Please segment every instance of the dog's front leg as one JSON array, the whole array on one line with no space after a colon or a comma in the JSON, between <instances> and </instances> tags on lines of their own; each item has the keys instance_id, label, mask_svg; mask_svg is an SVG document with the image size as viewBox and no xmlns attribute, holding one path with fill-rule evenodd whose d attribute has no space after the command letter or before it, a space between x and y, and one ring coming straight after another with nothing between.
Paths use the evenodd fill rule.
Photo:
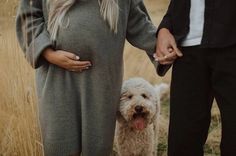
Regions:
<instances>
[{"instance_id":1,"label":"dog's front leg","mask_svg":"<svg viewBox=\"0 0 236 156\"><path fill-rule=\"evenodd\" d=\"M157 156L157 144L156 140L155 140L151 137L150 137L147 142L148 142L148 144L144 149L141 156ZM150 136L154 136L152 135L150 134Z\"/></svg>"},{"instance_id":2,"label":"dog's front leg","mask_svg":"<svg viewBox=\"0 0 236 156\"><path fill-rule=\"evenodd\" d=\"M143 152L141 156L156 156L157 154L156 150L152 148L149 148L147 149Z\"/></svg>"}]
</instances>

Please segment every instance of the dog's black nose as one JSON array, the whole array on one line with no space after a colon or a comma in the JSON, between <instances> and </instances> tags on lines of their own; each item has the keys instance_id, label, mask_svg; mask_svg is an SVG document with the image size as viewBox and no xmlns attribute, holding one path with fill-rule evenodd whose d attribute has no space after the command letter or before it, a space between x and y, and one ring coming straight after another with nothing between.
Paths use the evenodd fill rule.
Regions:
<instances>
[{"instance_id":1,"label":"dog's black nose","mask_svg":"<svg viewBox=\"0 0 236 156\"><path fill-rule=\"evenodd\" d=\"M143 111L143 107L141 106L136 106L135 109L136 112L139 113Z\"/></svg>"}]
</instances>

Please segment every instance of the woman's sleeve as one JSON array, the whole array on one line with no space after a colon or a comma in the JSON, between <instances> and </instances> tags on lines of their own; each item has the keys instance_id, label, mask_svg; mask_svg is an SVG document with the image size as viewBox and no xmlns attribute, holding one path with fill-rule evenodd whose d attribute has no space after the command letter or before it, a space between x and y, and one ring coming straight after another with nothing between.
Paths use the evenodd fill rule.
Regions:
<instances>
[{"instance_id":1,"label":"woman's sleeve","mask_svg":"<svg viewBox=\"0 0 236 156\"><path fill-rule=\"evenodd\" d=\"M131 8L129 15L127 28L127 32L126 37L129 42L134 46L141 49L146 51L147 53L151 55L155 52L156 38L155 34L157 30L157 29L152 23L149 16L147 11L142 1L140 0L130 0L132 1Z\"/></svg>"},{"instance_id":2,"label":"woman's sleeve","mask_svg":"<svg viewBox=\"0 0 236 156\"><path fill-rule=\"evenodd\" d=\"M132 2L130 10L127 28L127 32L126 37L129 42L134 46L143 50L145 50L148 56L155 67L157 70L158 68L158 63L154 60L153 55L155 53L156 49L156 34L157 28L153 25L149 15L142 0L131 0Z\"/></svg>"},{"instance_id":3,"label":"woman's sleeve","mask_svg":"<svg viewBox=\"0 0 236 156\"><path fill-rule=\"evenodd\" d=\"M24 53L27 60L33 68L37 68L39 67L46 61L41 55L44 50L49 47L52 47L52 43L50 40L50 36L46 28L45 20L44 18L42 6L42 0L20 0L20 2L17 14L16 23L16 32L19 43Z\"/></svg>"}]
</instances>

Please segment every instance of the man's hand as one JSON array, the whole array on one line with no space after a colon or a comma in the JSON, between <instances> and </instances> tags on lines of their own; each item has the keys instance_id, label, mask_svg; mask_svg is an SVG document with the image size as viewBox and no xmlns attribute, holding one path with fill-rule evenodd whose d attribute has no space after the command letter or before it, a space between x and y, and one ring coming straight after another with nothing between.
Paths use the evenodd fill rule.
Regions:
<instances>
[{"instance_id":1,"label":"man's hand","mask_svg":"<svg viewBox=\"0 0 236 156\"><path fill-rule=\"evenodd\" d=\"M43 55L47 61L60 67L70 71L77 72L82 72L84 70L89 69L90 65L91 67L91 62L89 61L80 61L80 60L79 56L76 56L75 54L68 52L60 50L55 51L49 48L43 52Z\"/></svg>"},{"instance_id":2,"label":"man's hand","mask_svg":"<svg viewBox=\"0 0 236 156\"><path fill-rule=\"evenodd\" d=\"M173 64L173 63L178 57L182 57L183 55L179 49L177 47L175 40L173 36L169 31L168 29L164 28L162 28L159 32L158 34L157 41L156 54L155 52L154 57L160 64L165 65Z\"/></svg>"}]
</instances>

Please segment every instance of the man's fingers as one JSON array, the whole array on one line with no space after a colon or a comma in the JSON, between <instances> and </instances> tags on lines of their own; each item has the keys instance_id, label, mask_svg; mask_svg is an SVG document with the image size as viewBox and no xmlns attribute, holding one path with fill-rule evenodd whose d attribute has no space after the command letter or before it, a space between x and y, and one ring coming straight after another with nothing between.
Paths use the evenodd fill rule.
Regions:
<instances>
[{"instance_id":1,"label":"man's fingers","mask_svg":"<svg viewBox=\"0 0 236 156\"><path fill-rule=\"evenodd\" d=\"M183 55L181 51L180 51L176 45L175 43L172 47L173 47L173 51L177 54L178 57L182 57Z\"/></svg>"},{"instance_id":2,"label":"man's fingers","mask_svg":"<svg viewBox=\"0 0 236 156\"><path fill-rule=\"evenodd\" d=\"M171 57L169 57L164 61L173 61L177 59L178 58L176 54L175 56Z\"/></svg>"},{"instance_id":3,"label":"man's fingers","mask_svg":"<svg viewBox=\"0 0 236 156\"><path fill-rule=\"evenodd\" d=\"M166 45L162 46L160 46L156 48L156 54L155 52L156 56L157 57L162 57L169 54L170 52L168 50L168 46Z\"/></svg>"},{"instance_id":4,"label":"man's fingers","mask_svg":"<svg viewBox=\"0 0 236 156\"><path fill-rule=\"evenodd\" d=\"M162 57L161 56L163 57L169 54L170 53L168 48L163 48L161 49L160 50L160 55L162 55L158 57Z\"/></svg>"},{"instance_id":5,"label":"man's fingers","mask_svg":"<svg viewBox=\"0 0 236 156\"><path fill-rule=\"evenodd\" d=\"M178 57L182 57L183 55L181 51L177 48L176 51L176 53Z\"/></svg>"},{"instance_id":6,"label":"man's fingers","mask_svg":"<svg viewBox=\"0 0 236 156\"><path fill-rule=\"evenodd\" d=\"M154 58L159 57L163 57L172 58L174 56L178 56L174 49L175 48L170 47L168 48L163 48L157 49L156 54L155 52Z\"/></svg>"},{"instance_id":7,"label":"man's fingers","mask_svg":"<svg viewBox=\"0 0 236 156\"><path fill-rule=\"evenodd\" d=\"M176 53L172 52L171 53L165 56L164 57L166 61L171 61L176 59L177 57Z\"/></svg>"}]
</instances>

